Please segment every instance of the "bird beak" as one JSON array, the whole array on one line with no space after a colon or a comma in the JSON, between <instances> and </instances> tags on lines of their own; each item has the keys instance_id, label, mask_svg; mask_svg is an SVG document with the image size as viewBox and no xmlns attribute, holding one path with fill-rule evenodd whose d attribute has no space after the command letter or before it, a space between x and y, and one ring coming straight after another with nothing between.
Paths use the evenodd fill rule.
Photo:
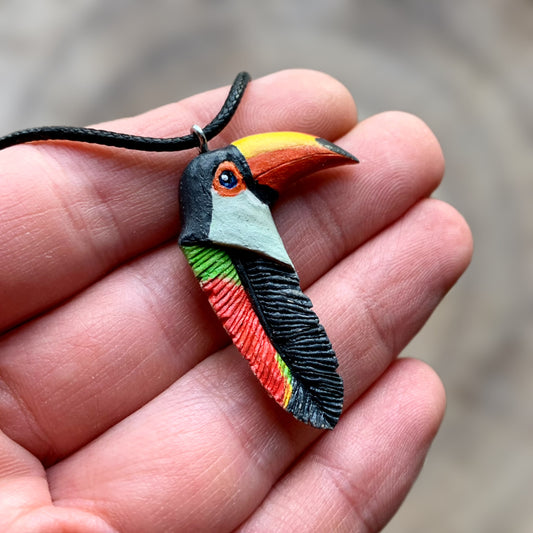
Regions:
<instances>
[{"instance_id":1,"label":"bird beak","mask_svg":"<svg viewBox=\"0 0 533 533\"><path fill-rule=\"evenodd\" d=\"M259 184L268 186L279 193L289 185L306 175L319 170L347 164L359 163L358 159L340 147L326 140L311 135L293 132L272 132L253 135L243 138L232 143L242 154L248 163L253 177Z\"/></svg>"}]
</instances>

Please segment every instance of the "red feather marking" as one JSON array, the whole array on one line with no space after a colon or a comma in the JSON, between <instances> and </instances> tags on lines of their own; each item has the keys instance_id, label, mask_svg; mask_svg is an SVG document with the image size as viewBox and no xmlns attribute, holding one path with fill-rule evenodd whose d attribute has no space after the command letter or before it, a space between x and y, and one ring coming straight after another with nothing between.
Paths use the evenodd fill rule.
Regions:
<instances>
[{"instance_id":1,"label":"red feather marking","mask_svg":"<svg viewBox=\"0 0 533 533\"><path fill-rule=\"evenodd\" d=\"M263 386L281 406L286 407L289 399L292 387L283 374L277 360L278 355L276 350L270 341L253 308L249 298L242 286L231 280L217 277L201 283L202 288L206 293L210 303L237 348L248 361L252 369Z\"/></svg>"}]
</instances>

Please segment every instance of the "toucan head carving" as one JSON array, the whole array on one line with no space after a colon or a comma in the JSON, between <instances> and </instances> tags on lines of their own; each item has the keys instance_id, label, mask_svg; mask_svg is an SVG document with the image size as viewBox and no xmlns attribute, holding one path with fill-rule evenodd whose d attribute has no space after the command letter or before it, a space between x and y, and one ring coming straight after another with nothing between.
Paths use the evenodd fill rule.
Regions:
<instances>
[{"instance_id":1,"label":"toucan head carving","mask_svg":"<svg viewBox=\"0 0 533 533\"><path fill-rule=\"evenodd\" d=\"M358 162L355 157L331 142L306 134L291 132L274 132L249 136L234 142L225 148L201 153L186 168L180 182L180 200L182 229L179 240L180 245L216 244L221 246L241 248L254 251L286 264L292 265L273 222L270 207L285 188L307 174L326 168Z\"/></svg>"}]
</instances>

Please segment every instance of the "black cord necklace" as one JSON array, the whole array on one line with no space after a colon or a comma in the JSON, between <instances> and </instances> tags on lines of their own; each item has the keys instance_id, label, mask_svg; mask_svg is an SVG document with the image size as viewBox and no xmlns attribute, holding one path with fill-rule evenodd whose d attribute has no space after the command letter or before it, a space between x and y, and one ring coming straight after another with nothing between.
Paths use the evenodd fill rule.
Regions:
<instances>
[{"instance_id":1,"label":"black cord necklace","mask_svg":"<svg viewBox=\"0 0 533 533\"><path fill-rule=\"evenodd\" d=\"M26 129L14 132L0 138L0 150L14 145L38 141L65 140L111 146L143 151L164 152L179 151L201 146L201 140L196 132L181 137L167 138L159 138L136 136L104 130L89 128L61 126L46 126ZM214 119L201 130L207 141L218 135L227 125L235 113L251 78L247 72L241 72L236 77L231 87L228 95L221 109Z\"/></svg>"}]
</instances>

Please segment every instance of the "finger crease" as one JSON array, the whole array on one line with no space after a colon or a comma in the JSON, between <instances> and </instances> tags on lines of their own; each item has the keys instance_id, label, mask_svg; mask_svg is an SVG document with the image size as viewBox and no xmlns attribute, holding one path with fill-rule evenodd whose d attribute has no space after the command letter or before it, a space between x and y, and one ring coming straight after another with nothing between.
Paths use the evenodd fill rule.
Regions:
<instances>
[{"instance_id":1,"label":"finger crease","mask_svg":"<svg viewBox=\"0 0 533 533\"><path fill-rule=\"evenodd\" d=\"M30 430L33 435L31 439L34 443L32 449L40 449L39 457L41 462L45 462L47 458L56 457L53 445L52 440L38 420L33 411L22 395L17 392L16 387L11 386L8 380L3 377L1 381L7 393L14 401L18 409L15 407L20 415L22 415L26 421L26 425ZM15 438L12 439L25 448L24 443ZM40 441L36 446L35 440ZM20 421L18 425L20 426Z\"/></svg>"},{"instance_id":2,"label":"finger crease","mask_svg":"<svg viewBox=\"0 0 533 533\"><path fill-rule=\"evenodd\" d=\"M358 295L358 299L361 303L363 307L363 316L367 317L374 333L373 337L379 342L384 352L390 355L396 355L397 345L392 330L387 328L380 317L387 317L387 310L381 308L376 298L370 296L362 284L357 287Z\"/></svg>"},{"instance_id":3,"label":"finger crease","mask_svg":"<svg viewBox=\"0 0 533 533\"><path fill-rule=\"evenodd\" d=\"M90 177L83 175L84 193L93 201L85 200L82 205L87 207L78 207L79 202L73 202L73 198L65 197L65 191L52 177L52 173L49 173L49 185L62 211L67 217L77 239L83 239L83 244L92 251L91 256L100 258L103 264L107 263L108 258L103 256L107 248L97 245L94 228L91 227L90 218L96 219L91 213L96 206L99 211L103 209L104 213L100 213L99 220L105 219L106 231L114 233L113 237L109 237L105 240L113 243L113 253L116 254L126 241L115 213L99 190L95 183ZM64 170L57 160L53 151L48 151L46 155L58 163L54 169L61 173L60 181L67 183L69 178L64 174Z\"/></svg>"},{"instance_id":4,"label":"finger crease","mask_svg":"<svg viewBox=\"0 0 533 533\"><path fill-rule=\"evenodd\" d=\"M327 243L328 250L328 254L332 256L334 251L339 251L338 257L332 257L330 259L340 260L349 248L349 239L343 229L345 225L342 214L338 213L334 205L325 197L327 191L320 187L313 191L313 207L308 207L311 220L315 220L319 226L319 230L317 233L321 235L324 243Z\"/></svg>"},{"instance_id":5,"label":"finger crease","mask_svg":"<svg viewBox=\"0 0 533 533\"><path fill-rule=\"evenodd\" d=\"M336 491L347 504L359 522L367 532L376 531L377 520L366 511L370 506L367 504L375 498L374 494L365 489L353 481L353 476L349 471L334 464L323 455L314 454L310 459L321 467L326 476L330 479Z\"/></svg>"},{"instance_id":6,"label":"finger crease","mask_svg":"<svg viewBox=\"0 0 533 533\"><path fill-rule=\"evenodd\" d=\"M238 420L229 416L224 405L230 402L235 402L236 399L232 396L225 392L225 388L221 386L220 373L217 373L216 381L210 377L211 372L201 372L197 373L197 381L202 387L206 394L212 399L212 403L216 408L221 417L230 431L231 439L240 444L240 449L244 450L246 456L255 466L265 478L274 481L272 463L268 460L271 438L265 438L262 433L263 438L253 438L253 433L256 428L249 429L246 423L246 418ZM229 390L234 389L229 386ZM215 395L214 391L218 391ZM244 423L240 423L243 419Z\"/></svg>"}]
</instances>

